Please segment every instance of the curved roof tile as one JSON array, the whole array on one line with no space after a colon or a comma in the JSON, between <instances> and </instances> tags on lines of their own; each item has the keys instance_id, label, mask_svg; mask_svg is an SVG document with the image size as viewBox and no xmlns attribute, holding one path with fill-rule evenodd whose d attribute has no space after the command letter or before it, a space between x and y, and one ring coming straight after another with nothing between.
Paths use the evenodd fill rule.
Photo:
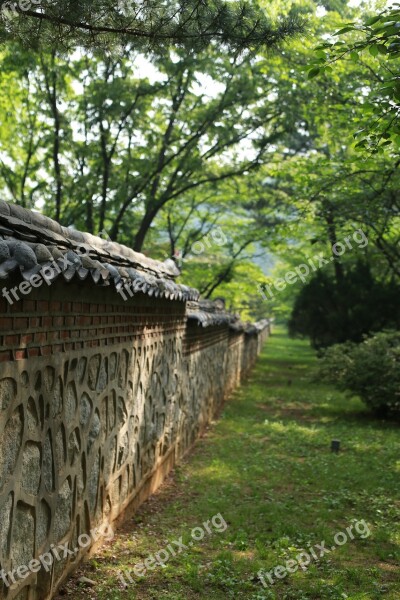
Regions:
<instances>
[{"instance_id":1,"label":"curved roof tile","mask_svg":"<svg viewBox=\"0 0 400 600\"><path fill-rule=\"evenodd\" d=\"M23 278L27 280L39 272L44 272L50 281L62 275L66 281L77 280L84 281L90 275L96 285L114 285L117 291L128 285L135 292L139 291L150 296L163 297L182 301L197 300L200 294L197 290L175 283L174 279L179 273L173 261L160 262L147 257L123 245L63 226L44 215L4 201L0 201L0 278L7 278L15 271L19 270Z\"/></svg>"}]
</instances>

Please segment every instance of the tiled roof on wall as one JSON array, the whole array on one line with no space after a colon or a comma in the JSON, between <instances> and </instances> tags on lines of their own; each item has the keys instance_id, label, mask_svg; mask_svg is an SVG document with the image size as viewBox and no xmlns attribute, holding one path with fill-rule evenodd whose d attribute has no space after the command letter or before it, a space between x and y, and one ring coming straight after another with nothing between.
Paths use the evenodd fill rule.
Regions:
<instances>
[{"instance_id":1,"label":"tiled roof on wall","mask_svg":"<svg viewBox=\"0 0 400 600\"><path fill-rule=\"evenodd\" d=\"M189 320L196 321L200 326L205 327L223 325L233 326L234 324L239 325L240 321L238 315L226 312L223 300L219 299L214 301L203 299L196 302L189 302L187 305L187 314Z\"/></svg>"},{"instance_id":2,"label":"tiled roof on wall","mask_svg":"<svg viewBox=\"0 0 400 600\"><path fill-rule=\"evenodd\" d=\"M35 275L41 272L51 281L62 275L66 281L92 279L96 285L114 285L117 291L127 286L135 293L140 292L152 296L184 301L199 299L199 291L184 285L175 283L174 278L180 273L170 259L164 263L149 258L123 245L66 227L41 214L4 201L0 201L0 278L6 279L13 273L19 271L24 279L28 281Z\"/></svg>"}]
</instances>

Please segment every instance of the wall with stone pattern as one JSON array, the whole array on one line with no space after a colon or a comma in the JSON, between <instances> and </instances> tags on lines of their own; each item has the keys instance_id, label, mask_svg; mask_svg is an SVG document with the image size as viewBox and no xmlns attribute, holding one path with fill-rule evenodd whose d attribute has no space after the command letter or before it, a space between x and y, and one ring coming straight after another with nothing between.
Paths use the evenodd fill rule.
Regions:
<instances>
[{"instance_id":1,"label":"wall with stone pattern","mask_svg":"<svg viewBox=\"0 0 400 600\"><path fill-rule=\"evenodd\" d=\"M9 600L43 600L50 598L64 577L76 567L86 550L77 546L79 536L102 524L111 523L139 504L154 491L174 464L190 447L219 408L223 400L252 366L269 331L267 327L248 333L231 330L227 324L204 327L187 318L185 302L152 298L140 293L125 303L113 289L57 280L49 287L35 290L27 297L11 306L1 299L0 324L0 562L2 573L14 573L16 584L8 587L3 581L0 596ZM61 544L67 544L72 554L20 580L14 570Z\"/></svg>"}]
</instances>

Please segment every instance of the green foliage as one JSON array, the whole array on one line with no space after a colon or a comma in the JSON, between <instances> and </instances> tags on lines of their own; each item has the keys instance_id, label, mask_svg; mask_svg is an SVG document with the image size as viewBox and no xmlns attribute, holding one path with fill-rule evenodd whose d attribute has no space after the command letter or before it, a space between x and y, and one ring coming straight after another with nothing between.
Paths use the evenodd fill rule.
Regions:
<instances>
[{"instance_id":1,"label":"green foliage","mask_svg":"<svg viewBox=\"0 0 400 600\"><path fill-rule=\"evenodd\" d=\"M63 222L94 233L107 229L111 238L133 245L136 250L142 250L153 223L172 203L175 207L182 199L190 209L194 196L198 204L211 194L226 203L226 188L221 188L226 181L238 179L258 168L272 145L284 143L293 124L285 122L284 85L277 96L283 100L280 108L269 96L276 88L275 79L266 76L264 61L256 61L249 52L241 57L222 56L215 48L203 52L165 51L162 58L147 58L141 54L132 58L129 48L118 58L76 55L68 58L55 54L43 54L28 67L21 52L21 69L29 68L31 90L21 77L19 65L12 64L12 47L4 58L5 66L24 99L32 94L37 124L33 131L37 139L35 147L36 173L32 168L31 179L46 170L50 185L44 190L32 190L32 201L40 202L48 214ZM22 120L14 133L18 144L26 144L26 122ZM11 169L16 166L12 146L8 141L4 151ZM9 200L11 191L6 179L5 186ZM247 144L247 152L240 151L242 144ZM20 201L18 194L12 194L13 201ZM6 110L10 112L11 91ZM36 159L44 156L44 165Z\"/></svg>"},{"instance_id":2,"label":"green foliage","mask_svg":"<svg viewBox=\"0 0 400 600\"><path fill-rule=\"evenodd\" d=\"M261 318L262 308L250 275L261 272L255 268L241 268L242 261L252 261L276 236L276 227L286 220L286 211L291 211L289 199L265 184L260 165L277 149L282 150L293 142L298 143L295 112L288 118L292 103L293 90L290 82L279 79L282 60L278 57L257 59L250 52L237 57L223 56L215 47L202 52L165 51L163 57L132 56L128 47L119 58L80 53L67 57L57 53L30 55L11 45L3 56L3 77L9 77L11 84L4 87L3 120L16 125L8 128L2 146L4 161L19 185L13 187L5 174L0 179L4 198L44 211L62 222L93 233L106 230L112 238L163 259L178 252L183 262L185 282L194 281L205 296L218 295L223 284L229 304L233 302L243 308L245 319L250 315L247 307ZM208 249L200 259L190 254L190 248L217 224L230 238L224 248ZM29 165L29 177L25 178L15 153L17 147L26 148L27 133L36 141ZM32 124L13 112L15 89L25 102L31 101L36 119Z\"/></svg>"},{"instance_id":3,"label":"green foliage","mask_svg":"<svg viewBox=\"0 0 400 600\"><path fill-rule=\"evenodd\" d=\"M47 2L12 0L0 0L0 39L17 39L31 47L55 47L70 50L76 45L90 49L97 48L118 51L121 44L134 40L136 49L157 51L172 45L189 49L203 49L215 42L232 51L242 50L251 47L274 47L288 37L303 30L303 22L295 12L273 24L256 0L245 2L226 2L222 0L180 0L175 2L160 0L88 0L78 2L74 0L59 0Z\"/></svg>"},{"instance_id":4,"label":"green foliage","mask_svg":"<svg viewBox=\"0 0 400 600\"><path fill-rule=\"evenodd\" d=\"M357 395L370 407L380 414L384 415L388 412L400 412L400 332L381 332L357 344L349 342L332 346L325 351L320 362L318 374L321 380L326 381L334 385L341 391L347 391Z\"/></svg>"},{"instance_id":5,"label":"green foliage","mask_svg":"<svg viewBox=\"0 0 400 600\"><path fill-rule=\"evenodd\" d=\"M361 254L368 263L375 282L384 286L400 276L400 164L387 140L380 138L378 155L355 151L350 122L363 137L373 121L373 104L360 101L372 86L370 76L386 79L388 66L397 63L366 51L330 66L327 62L328 49L320 49L314 68L319 70L318 77L308 78L307 69L312 61L317 40L336 42L330 37L343 21L363 23L361 8L351 8L342 0L325 1L318 5L310 0L259 0L263 14L258 26L284 27L296 12L307 19L307 35L269 52L249 37L247 47L240 46L241 25L236 26L237 39L221 44L210 34L209 40L166 42L156 39L131 42L126 35L83 34L73 27L55 52L46 45L65 31L41 23L37 52L26 51L16 41L4 43L0 59L0 190L4 199L44 212L62 223L97 234L105 229L110 237L162 260L170 256L181 263L183 280L197 286L207 298L224 294L230 307L240 310L245 318L272 314L286 319L301 285L289 286L268 304L257 291L257 284L279 276L330 247L356 227L362 227L369 239L368 247L345 255L342 262L350 268ZM118 4L102 0L100 16L98 2L76 4L69 2L47 3L44 14L73 19L103 26L108 23L123 25L136 3ZM22 14L4 26L8 38L28 38L38 16ZM200 256L190 249L216 226L222 228L228 243L207 248ZM164 13L156 1L152 21L141 21L145 29L164 19L173 4L162 2ZM232 1L220 25L227 34L241 5ZM243 27L249 27L259 4L245 3ZM202 9L217 10L224 9L222 4L202 2ZM202 15L200 11L181 33L187 35ZM360 31L350 31L342 36L361 36ZM72 53L72 39L79 45ZM322 5L328 12L319 17Z\"/></svg>"},{"instance_id":6,"label":"green foliage","mask_svg":"<svg viewBox=\"0 0 400 600\"><path fill-rule=\"evenodd\" d=\"M386 327L400 328L400 312L398 300L400 293L400 286L392 282L385 284L376 281L372 276L369 266L364 263L359 262L352 268L348 268L339 282L329 271L319 271L301 290L295 300L293 309L289 322L289 331L292 336L300 335L309 337L313 346L317 348L323 347L349 340L356 342L360 342L366 333L380 330Z\"/></svg>"},{"instance_id":7,"label":"green foliage","mask_svg":"<svg viewBox=\"0 0 400 600\"><path fill-rule=\"evenodd\" d=\"M400 146L400 124L399 120L400 102L400 83L397 59L400 59L400 3L396 3L372 16L366 15L345 25L334 34L335 40L325 41L316 48L315 55L309 66L308 76L312 78L323 73L331 72L333 63L347 59L356 63L362 62L367 65L372 75L372 82L365 90L369 90L367 100L359 98L361 108L368 118L365 125L353 134L356 140L355 149L360 150L368 150L374 154L381 153L389 146L398 155Z\"/></svg>"}]
</instances>

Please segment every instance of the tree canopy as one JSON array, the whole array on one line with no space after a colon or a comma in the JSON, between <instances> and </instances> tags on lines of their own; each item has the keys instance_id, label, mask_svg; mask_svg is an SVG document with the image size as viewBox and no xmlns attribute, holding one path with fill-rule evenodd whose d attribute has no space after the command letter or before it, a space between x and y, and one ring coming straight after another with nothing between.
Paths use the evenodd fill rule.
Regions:
<instances>
[{"instance_id":1,"label":"tree canopy","mask_svg":"<svg viewBox=\"0 0 400 600\"><path fill-rule=\"evenodd\" d=\"M314 77L331 69L336 62L350 58L354 63L368 64L371 80L366 94L368 102L363 102L362 107L370 119L369 124L353 133L357 141L356 148L363 148L368 149L374 154L381 152L385 146L393 145L397 154L400 143L400 125L399 121L400 105L400 84L395 60L400 59L400 5L396 2L393 6L380 10L375 14L358 15L357 19L340 28L334 35L334 40L325 41L316 48L316 56L311 65L309 76ZM372 61L364 58L368 54L376 60Z\"/></svg>"},{"instance_id":2,"label":"tree canopy","mask_svg":"<svg viewBox=\"0 0 400 600\"><path fill-rule=\"evenodd\" d=\"M47 46L70 49L79 45L87 48L102 47L110 48L131 42L135 44L136 49L151 50L172 45L200 50L215 42L232 51L253 47L273 47L286 38L303 30L303 19L294 11L273 23L257 1L191 0L170 1L166 0L92 0L81 1L71 0L0 0L0 12L2 16L1 39L17 39L31 46Z\"/></svg>"},{"instance_id":3,"label":"tree canopy","mask_svg":"<svg viewBox=\"0 0 400 600\"><path fill-rule=\"evenodd\" d=\"M213 37L198 44L174 40L149 47L125 36L118 36L118 52L103 51L101 36L92 45L79 38L83 32L46 27L40 33L35 51L21 43L15 28L22 26L21 35L30 39L26 25L39 22L22 13L5 24L7 34L1 50L0 137L0 186L4 199L43 211L63 224L110 237L160 259L173 258L181 267L184 281L199 288L206 297L225 296L230 307L251 318L272 314L288 317L305 281L298 280L268 298L261 291L291 270L317 256L329 257L323 276L338 285L352 275L361 259L375 287L395 285L400 274L399 181L398 134L393 120L391 133L372 129L374 114L381 125L388 122L380 116L382 98L394 112L398 104L379 87L398 72L393 52L375 54L369 28L387 18L383 12L376 22L377 8L349 7L346 2L275 2L250 6L252 11L260 10L267 22L278 28L292 19L294 3L308 32L276 46L273 52L258 43L238 44ZM369 243L330 260L333 246L361 228ZM100 4L94 3L93 13L82 3L82 14L68 3L70 17L94 19ZM393 28L382 43L389 48L394 41ZM58 34L65 36L65 45L53 46ZM104 19L96 19L101 25L110 15L104 2ZM229 9L239 10L238 3L229 3ZM59 10L62 3L56 3L50 10Z\"/></svg>"}]
</instances>

